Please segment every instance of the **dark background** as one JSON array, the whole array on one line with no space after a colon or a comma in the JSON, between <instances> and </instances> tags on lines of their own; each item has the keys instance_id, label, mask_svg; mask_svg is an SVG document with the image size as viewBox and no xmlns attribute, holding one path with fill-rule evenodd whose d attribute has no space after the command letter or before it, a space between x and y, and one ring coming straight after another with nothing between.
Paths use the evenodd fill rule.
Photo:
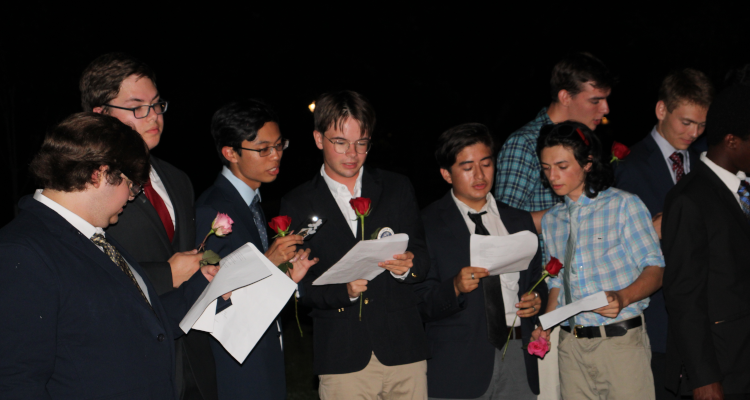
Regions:
<instances>
[{"instance_id":1,"label":"dark background","mask_svg":"<svg viewBox=\"0 0 750 400\"><path fill-rule=\"evenodd\" d=\"M292 140L276 182L261 187L267 216L276 216L280 196L318 172L322 159L312 140L312 116L307 107L321 92L352 89L369 97L379 116L368 164L403 173L412 179L421 206L426 206L447 191L432 155L436 136L449 127L469 121L488 124L499 144L550 102L548 83L552 66L568 51L590 51L604 61L621 79L610 97L610 124L598 127L597 134L631 145L646 135L655 122L654 111L658 86L669 70L685 67L701 69L721 88L729 72L749 61L750 25L741 11L713 4L648 7L628 6L604 8L585 5L545 6L540 3L526 6L504 2L494 6L388 6L362 3L339 5L310 2L300 5L276 3L230 6L222 2L203 2L198 6L133 3L99 4L88 9L55 8L39 3L27 3L28 11L5 8L0 16L0 175L3 179L0 200L0 227L12 219L18 198L36 188L27 175L27 167L47 129L81 108L77 83L82 70L94 58L106 52L125 51L145 61L156 71L158 87L164 99L171 101L161 142L154 153L190 174L197 196L212 183L221 166L208 132L212 113L230 100L251 97L266 99L280 113L282 134ZM306 338L299 340L291 307L285 311L285 339L290 398L316 398L311 367L310 325L304 310L300 310Z\"/></svg>"}]
</instances>

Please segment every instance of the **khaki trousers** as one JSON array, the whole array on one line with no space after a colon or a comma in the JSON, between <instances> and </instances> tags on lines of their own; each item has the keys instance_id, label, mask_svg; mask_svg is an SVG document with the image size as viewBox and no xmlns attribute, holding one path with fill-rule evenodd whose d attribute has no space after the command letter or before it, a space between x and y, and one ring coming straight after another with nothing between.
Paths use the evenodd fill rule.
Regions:
<instances>
[{"instance_id":1,"label":"khaki trousers","mask_svg":"<svg viewBox=\"0 0 750 400\"><path fill-rule=\"evenodd\" d=\"M571 333L560 330L560 339L558 351L562 399L582 399L601 400L628 399L651 400L655 399L653 377L650 366L651 350L644 322L642 326L628 330L625 336L587 339L578 339ZM600 328L603 334L605 329Z\"/></svg>"},{"instance_id":2,"label":"khaki trousers","mask_svg":"<svg viewBox=\"0 0 750 400\"><path fill-rule=\"evenodd\" d=\"M386 366L380 363L373 352L370 362L363 370L351 373L320 375L319 395L322 400L427 400L427 364L425 360L409 364L393 366Z\"/></svg>"}]
</instances>

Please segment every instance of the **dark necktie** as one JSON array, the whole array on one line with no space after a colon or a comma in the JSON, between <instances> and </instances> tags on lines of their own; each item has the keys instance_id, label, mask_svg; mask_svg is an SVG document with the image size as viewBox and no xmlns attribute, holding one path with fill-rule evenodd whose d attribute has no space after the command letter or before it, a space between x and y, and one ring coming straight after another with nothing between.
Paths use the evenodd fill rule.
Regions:
<instances>
[{"instance_id":1,"label":"dark necktie","mask_svg":"<svg viewBox=\"0 0 750 400\"><path fill-rule=\"evenodd\" d=\"M256 194L253 199L250 205L250 209L253 215L253 219L261 239L262 244L264 253L268 250L268 241L265 218L259 204L260 200L258 195Z\"/></svg>"},{"instance_id":2,"label":"dark necktie","mask_svg":"<svg viewBox=\"0 0 750 400\"><path fill-rule=\"evenodd\" d=\"M136 287L143 298L152 310L153 312L153 309L127 263L116 248L105 239L104 235L97 233L90 238L92 242L101 247L109 258L127 275Z\"/></svg>"},{"instance_id":3,"label":"dark necktie","mask_svg":"<svg viewBox=\"0 0 750 400\"><path fill-rule=\"evenodd\" d=\"M750 184L743 180L740 185L738 191L740 202L741 207L746 217L746 218L750 219Z\"/></svg>"},{"instance_id":4,"label":"dark necktie","mask_svg":"<svg viewBox=\"0 0 750 400\"><path fill-rule=\"evenodd\" d=\"M149 180L144 186L143 189L144 193L156 211L165 229L170 242L173 241L175 229L172 220L165 203L161 196L156 192Z\"/></svg>"},{"instance_id":5,"label":"dark necktie","mask_svg":"<svg viewBox=\"0 0 750 400\"><path fill-rule=\"evenodd\" d=\"M503 300L500 277L496 275L482 278L482 284L485 303L485 309L487 322L489 342L501 351L505 344L505 340L508 333ZM474 233L480 235L490 235L481 218L487 211L479 213L468 212L469 217L475 224L475 229Z\"/></svg>"},{"instance_id":6,"label":"dark necktie","mask_svg":"<svg viewBox=\"0 0 750 400\"><path fill-rule=\"evenodd\" d=\"M683 153L675 152L670 155L669 159L673 162L672 165L672 169L675 174L676 182L680 181L684 174L683 159Z\"/></svg>"}]
</instances>

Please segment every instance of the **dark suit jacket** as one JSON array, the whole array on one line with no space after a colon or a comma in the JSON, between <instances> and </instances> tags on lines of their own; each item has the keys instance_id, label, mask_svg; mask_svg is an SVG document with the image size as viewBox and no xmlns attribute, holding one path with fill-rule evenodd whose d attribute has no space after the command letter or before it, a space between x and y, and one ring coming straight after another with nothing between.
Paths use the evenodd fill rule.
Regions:
<instances>
[{"instance_id":1,"label":"dark suit jacket","mask_svg":"<svg viewBox=\"0 0 750 400\"><path fill-rule=\"evenodd\" d=\"M310 269L302 282L300 304L313 308L311 314L314 324L314 373L319 374L338 374L360 371L366 367L373 351L380 362L389 366L407 364L427 359L428 347L417 307L418 299L411 285L425 279L429 268L429 261L424 239L424 235L413 187L405 176L385 171L364 167L361 196L372 200L371 215L365 218L365 235L369 236L376 228L389 227L397 233L409 234L408 250L414 254L413 266L404 280L395 279L387 270L368 283L367 291L363 295L367 302L363 307L361 321L359 321L359 301L351 302L345 284L313 286L312 282L345 255L361 238L361 227L357 227L357 237L353 235L349 224L341 212L322 176L317 170L313 179L293 190L281 200L281 215L291 216L293 228L299 226L314 216L326 219L325 224L306 243L312 250L312 256L319 257L320 261Z\"/></svg>"},{"instance_id":2,"label":"dark suit jacket","mask_svg":"<svg viewBox=\"0 0 750 400\"><path fill-rule=\"evenodd\" d=\"M674 185L669 168L658 145L650 134L631 148L631 153L623 160L616 164L615 173L615 187L635 194L644 202L650 213L653 216L663 211L664 202L668 192ZM651 296L649 306L644 312L649 337L652 351L666 354L668 316L661 288ZM691 148L688 149L691 168L699 162L699 155Z\"/></svg>"},{"instance_id":3,"label":"dark suit jacket","mask_svg":"<svg viewBox=\"0 0 750 400\"><path fill-rule=\"evenodd\" d=\"M664 293L670 318L667 348L667 388L676 392L682 365L693 389L714 382L722 382L725 394L750 392L750 302L747 292L750 282L748 254L747 250L750 245L750 226L733 194L713 171L697 159L691 166L691 173L685 176L667 196L663 224L663 244L666 260L664 279Z\"/></svg>"},{"instance_id":4,"label":"dark suit jacket","mask_svg":"<svg viewBox=\"0 0 750 400\"><path fill-rule=\"evenodd\" d=\"M470 232L449 191L446 195L423 210L422 215L431 264L427 279L414 287L421 298L420 311L425 322L432 358L428 360L428 391L430 397L449 398L476 398L485 393L491 381L494 367L495 347L488 341L486 317L482 281L478 288L467 294L455 295L453 279L462 268L470 265ZM508 206L498 201L497 206L503 223L510 234L526 230L536 233L533 221L529 213ZM519 297L528 291L541 277L541 248L526 270L521 272L519 280ZM539 381L536 357L524 352L527 376L530 387L535 394L539 394ZM521 318L524 345L528 344L537 318ZM546 285L543 281L535 290L541 296L543 310L548 296Z\"/></svg>"},{"instance_id":5,"label":"dark suit jacket","mask_svg":"<svg viewBox=\"0 0 750 400\"><path fill-rule=\"evenodd\" d=\"M162 302L148 279L144 279L153 308L149 308L132 282L105 254L55 211L28 196L20 201L21 214L0 231L0 317L0 397L11 399L170 399L175 399L174 371L175 365L173 338L181 333L177 324L208 283L202 274L197 274L179 289L164 295ZM139 275L145 276L145 272L115 239L107 237Z\"/></svg>"},{"instance_id":6,"label":"dark suit jacket","mask_svg":"<svg viewBox=\"0 0 750 400\"><path fill-rule=\"evenodd\" d=\"M172 290L172 278L170 265L167 261L174 253L192 250L195 246L194 194L192 185L187 174L166 162L151 155L151 164L161 179L174 209L175 217L175 235L171 244L157 212L143 193L130 202L121 215L118 222L107 229L107 235L116 239L142 266L159 294L165 293ZM177 373L176 380L182 400L217 400L215 366L209 343L209 335L204 332L192 330L177 341Z\"/></svg>"},{"instance_id":7,"label":"dark suit jacket","mask_svg":"<svg viewBox=\"0 0 750 400\"><path fill-rule=\"evenodd\" d=\"M216 340L212 338L212 347L216 362L219 399L286 399L286 391L284 357L280 343L280 335L276 322L268 327L266 332L242 364L238 363ZM250 209L238 192L226 178L220 174L212 186L207 189L196 202L196 216L198 232L208 232L218 212L228 214L234 221L232 233L222 238L213 235L207 240L206 249L212 250L224 257L249 241L263 253L262 243ZM196 239L196 247L203 241L203 237ZM265 229L262 234L267 235Z\"/></svg>"}]
</instances>

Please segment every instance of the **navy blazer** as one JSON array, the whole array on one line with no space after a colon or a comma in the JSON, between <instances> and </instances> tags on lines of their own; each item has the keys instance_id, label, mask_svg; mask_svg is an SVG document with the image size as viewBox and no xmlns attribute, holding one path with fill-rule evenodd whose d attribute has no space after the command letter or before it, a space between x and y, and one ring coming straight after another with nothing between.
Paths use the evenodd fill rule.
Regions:
<instances>
[{"instance_id":1,"label":"navy blazer","mask_svg":"<svg viewBox=\"0 0 750 400\"><path fill-rule=\"evenodd\" d=\"M18 399L135 399L176 399L174 337L180 334L178 323L208 283L199 272L180 288L160 298L143 269L112 237L107 239L144 279L153 309L149 308L132 281L100 249L57 213L27 195L19 203L21 213L0 232L0 320L0 392L3 398Z\"/></svg>"},{"instance_id":2,"label":"navy blazer","mask_svg":"<svg viewBox=\"0 0 750 400\"><path fill-rule=\"evenodd\" d=\"M666 386L676 393L681 374L688 376L690 389L721 381L725 394L750 393L750 299L747 294L750 283L747 248L750 244L750 225L734 195L714 172L701 161L697 160L692 164L691 173L685 176L667 196L663 222L663 244L666 261L664 276L664 294L670 317L666 359L667 363Z\"/></svg>"},{"instance_id":3,"label":"navy blazer","mask_svg":"<svg viewBox=\"0 0 750 400\"><path fill-rule=\"evenodd\" d=\"M650 134L631 148L631 152L624 160L617 162L615 169L615 187L637 195L644 203L652 216L662 212L667 194L674 186L669 168L658 145ZM668 317L663 295L663 291L660 289L650 296L650 302L644 313L648 333L652 351L660 353L666 353ZM699 162L699 155L690 147L688 150L691 169Z\"/></svg>"},{"instance_id":4,"label":"navy blazer","mask_svg":"<svg viewBox=\"0 0 750 400\"><path fill-rule=\"evenodd\" d=\"M364 166L361 197L371 198L371 213L365 220L365 236L369 237L377 228L390 227L397 233L409 234L408 250L414 254L413 266L404 280L395 278L386 270L368 283L360 322L359 317L360 303L351 301L345 284L313 286L312 282L345 255L362 237L359 223L355 236L318 169L313 178L282 197L280 214L292 217L292 227L300 227L314 215L326 220L325 224L303 245L312 249L311 255L319 258L319 262L311 267L301 282L300 304L313 308L311 315L313 319L314 373L319 374L338 374L360 371L368 365L373 352L382 364L390 366L407 364L424 360L429 356L426 339L417 307L418 297L413 293L412 285L425 279L429 266L422 225L413 187L407 178L398 174Z\"/></svg>"},{"instance_id":5,"label":"navy blazer","mask_svg":"<svg viewBox=\"0 0 750 400\"><path fill-rule=\"evenodd\" d=\"M259 399L280 400L286 399L286 391L284 357L280 341L280 333L276 323L272 323L242 364L238 363L215 339L211 337L211 344L216 364L219 399L226 400L255 398ZM223 257L249 242L263 252L262 242L249 207L236 189L223 175L219 174L214 184L205 191L196 202L196 219L198 236L196 240L196 248L202 241L204 236L211 228L211 224L218 212L228 214L234 221L232 233L222 238L213 235L207 240L206 249L212 250ZM265 228L261 234L267 235Z\"/></svg>"},{"instance_id":6,"label":"navy blazer","mask_svg":"<svg viewBox=\"0 0 750 400\"><path fill-rule=\"evenodd\" d=\"M470 265L470 232L450 192L423 210L422 214L431 264L427 279L415 287L421 298L420 311L425 322L432 358L428 360L428 392L430 397L447 398L476 398L487 392L493 373L496 347L489 343L482 281L478 288L467 294L455 295L453 279L462 268ZM498 201L497 205L501 220L510 234L526 230L536 233L532 218L528 212L512 208ZM538 249L527 270L521 272L519 280L519 297L526 293L541 276L541 249ZM524 352L528 383L533 393L539 394L539 380L536 357ZM537 318L521 318L523 345L528 345ZM542 299L542 311L546 306L548 291L544 281L535 290Z\"/></svg>"}]
</instances>

